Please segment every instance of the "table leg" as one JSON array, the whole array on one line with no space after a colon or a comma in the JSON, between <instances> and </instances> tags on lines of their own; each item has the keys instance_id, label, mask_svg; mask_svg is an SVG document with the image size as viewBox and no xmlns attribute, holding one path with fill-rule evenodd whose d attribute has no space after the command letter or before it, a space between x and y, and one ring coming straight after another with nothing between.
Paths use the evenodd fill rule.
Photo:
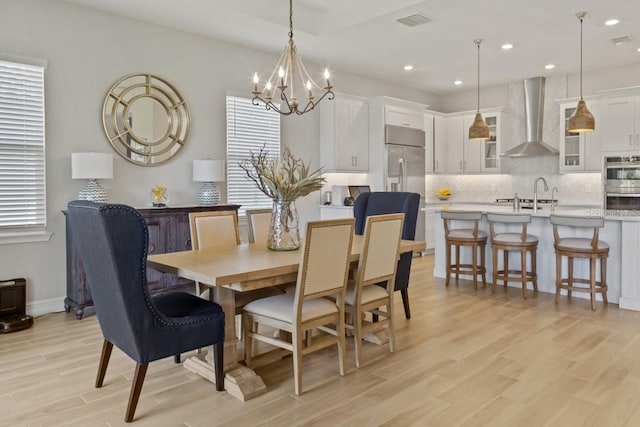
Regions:
<instances>
[{"instance_id":1,"label":"table leg","mask_svg":"<svg viewBox=\"0 0 640 427\"><path fill-rule=\"evenodd\" d=\"M266 392L266 387L261 378L251 369L238 363L243 357L238 354L235 321L235 292L226 288L217 287L210 289L213 291L214 301L220 304L225 314L225 341L224 345L225 379L225 391L243 401L247 400ZM208 351L204 361L195 355L184 362L183 366L187 369L215 383L214 367L212 356L212 351Z\"/></svg>"}]
</instances>

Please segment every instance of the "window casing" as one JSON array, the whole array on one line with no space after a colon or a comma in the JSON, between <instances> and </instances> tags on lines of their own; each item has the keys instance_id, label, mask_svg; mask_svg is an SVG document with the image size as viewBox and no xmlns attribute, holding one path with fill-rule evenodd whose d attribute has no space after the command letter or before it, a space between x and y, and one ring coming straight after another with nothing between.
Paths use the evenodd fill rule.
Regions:
<instances>
[{"instance_id":1,"label":"window casing","mask_svg":"<svg viewBox=\"0 0 640 427\"><path fill-rule=\"evenodd\" d=\"M226 99L227 134L227 203L240 205L239 214L244 215L245 209L272 208L272 200L261 192L254 183L246 175L245 171L239 167L239 163L249 158L251 152L256 152L263 148L271 155L277 158L280 154L280 116L277 112L253 105L250 99L228 95Z\"/></svg>"},{"instance_id":2,"label":"window casing","mask_svg":"<svg viewBox=\"0 0 640 427\"><path fill-rule=\"evenodd\" d=\"M0 57L0 235L12 235L23 232L44 232L46 225L45 125L44 94L44 79L45 63L35 64L6 60ZM35 60L31 62L42 62Z\"/></svg>"}]
</instances>

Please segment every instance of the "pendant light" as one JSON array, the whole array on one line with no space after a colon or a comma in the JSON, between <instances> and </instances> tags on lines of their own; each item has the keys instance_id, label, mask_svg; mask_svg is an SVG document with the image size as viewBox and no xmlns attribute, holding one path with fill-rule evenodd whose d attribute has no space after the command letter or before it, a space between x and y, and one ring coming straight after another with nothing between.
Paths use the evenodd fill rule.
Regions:
<instances>
[{"instance_id":1,"label":"pendant light","mask_svg":"<svg viewBox=\"0 0 640 427\"><path fill-rule=\"evenodd\" d=\"M587 13L585 12L578 12L576 15L580 22L580 99L576 108L572 116L569 118L568 127L568 132L584 132L593 131L595 128L595 122L594 117L588 109L584 100L582 91L583 83L582 84L583 76L583 61L582 57L583 47L583 40L582 33L583 21Z\"/></svg>"},{"instance_id":2,"label":"pendant light","mask_svg":"<svg viewBox=\"0 0 640 427\"><path fill-rule=\"evenodd\" d=\"M479 110L480 104L480 45L482 41L480 38L473 41L477 46L477 79L478 83L477 92L477 112L474 120L469 129L469 140L474 141L484 141L490 138L490 134L489 129Z\"/></svg>"}]
</instances>

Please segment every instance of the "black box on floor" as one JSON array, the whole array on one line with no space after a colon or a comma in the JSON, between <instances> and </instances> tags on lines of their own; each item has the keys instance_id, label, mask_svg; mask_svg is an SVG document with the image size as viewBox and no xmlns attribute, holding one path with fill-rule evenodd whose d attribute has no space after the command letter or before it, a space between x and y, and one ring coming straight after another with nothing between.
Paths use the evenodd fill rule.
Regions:
<instances>
[{"instance_id":1,"label":"black box on floor","mask_svg":"<svg viewBox=\"0 0 640 427\"><path fill-rule=\"evenodd\" d=\"M17 331L31 327L33 323L33 317L26 314L26 281L23 277L4 281L0 281L0 333L4 333Z\"/></svg>"}]
</instances>

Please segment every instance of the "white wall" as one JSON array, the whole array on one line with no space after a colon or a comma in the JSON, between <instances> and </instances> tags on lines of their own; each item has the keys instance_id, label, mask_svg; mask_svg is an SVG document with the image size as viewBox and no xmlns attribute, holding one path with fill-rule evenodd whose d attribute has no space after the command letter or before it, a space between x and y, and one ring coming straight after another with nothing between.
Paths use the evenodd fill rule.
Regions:
<instances>
[{"instance_id":1,"label":"white wall","mask_svg":"<svg viewBox=\"0 0 640 427\"><path fill-rule=\"evenodd\" d=\"M156 184L167 185L171 205L194 204L198 185L191 180L192 160L206 157L225 158L225 96L227 92L249 93L253 71L271 69L278 55L263 52L109 14L56 0L3 0L0 12L0 52L45 59L49 64L45 75L46 93L47 192L48 230L54 233L49 242L41 243L0 245L0 278L27 277L29 311L36 314L62 309L66 286L64 210L68 201L74 199L85 182L71 180L70 158L71 152L86 151L114 153L114 179L102 183L110 191L110 200L140 207L149 205L149 190ZM153 73L168 80L181 92L189 107L192 119L191 132L185 147L175 159L162 166L147 168L131 164L116 155L104 136L101 123L101 108L106 92L116 80L128 73ZM386 95L415 101L438 107L438 96L336 70L332 79L338 91L364 96ZM282 118L282 142L291 146L293 151L319 166L319 112L312 112L302 117ZM318 218L320 194L316 193L298 202L298 209L303 220ZM321 70L320 65L306 64L309 70Z\"/></svg>"}]
</instances>

